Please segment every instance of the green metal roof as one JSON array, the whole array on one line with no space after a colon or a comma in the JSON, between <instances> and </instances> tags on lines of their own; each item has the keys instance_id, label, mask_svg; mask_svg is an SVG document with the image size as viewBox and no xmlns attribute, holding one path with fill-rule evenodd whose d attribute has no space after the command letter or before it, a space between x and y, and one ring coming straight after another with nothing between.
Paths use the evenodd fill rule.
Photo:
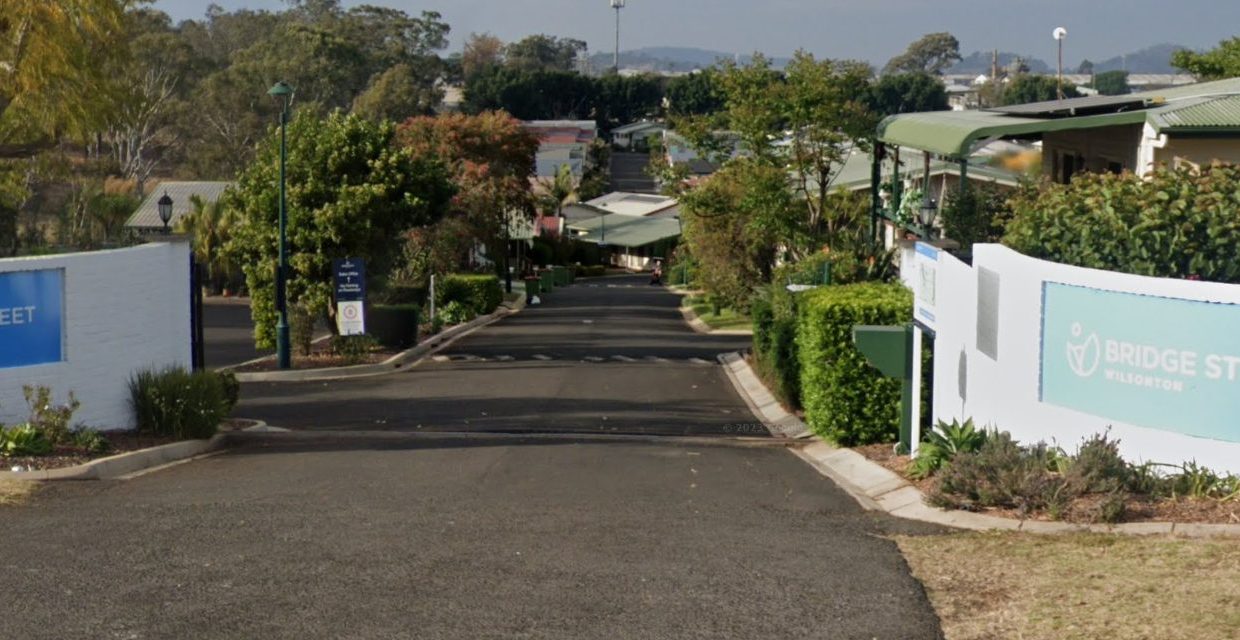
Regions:
<instances>
[{"instance_id":1,"label":"green metal roof","mask_svg":"<svg viewBox=\"0 0 1240 640\"><path fill-rule=\"evenodd\" d=\"M869 188L871 182L872 154L856 151L850 155L834 178L832 187L853 190ZM987 164L988 159L974 157L970 163L968 174L971 180L996 182L1009 186L1019 185L1020 174ZM930 170L931 176L945 175L959 175L959 163L939 160L932 160ZM909 161L906 157L901 175L911 178L921 178L924 172L924 166L919 157ZM891 173L892 158L888 158L883 164L883 176Z\"/></svg>"},{"instance_id":2,"label":"green metal roof","mask_svg":"<svg viewBox=\"0 0 1240 640\"><path fill-rule=\"evenodd\" d=\"M879 140L885 143L922 150L953 158L962 158L971 155L976 144L992 139L1080 129L1143 123L1147 117L1143 111L1135 111L1110 114L1050 119L1019 117L984 111L945 111L895 115L888 117L878 126Z\"/></svg>"},{"instance_id":3,"label":"green metal roof","mask_svg":"<svg viewBox=\"0 0 1240 640\"><path fill-rule=\"evenodd\" d=\"M1222 80L1131 94L1130 98L1147 100L1154 106L1150 109L1139 109L1114 113L1074 117L1046 118L1023 117L988 111L953 111L904 114L889 117L878 126L879 140L885 143L922 150L953 158L967 157L977 144L993 138L1028 136L1052 132L1131 124L1142 124L1169 109L1177 110L1182 107L1175 105L1160 106L1168 101L1181 102L1186 105L1194 98L1217 98L1240 94L1240 78ZM1207 122L1225 122L1240 114L1240 106L1227 105L1193 111L1192 118Z\"/></svg>"},{"instance_id":4,"label":"green metal roof","mask_svg":"<svg viewBox=\"0 0 1240 640\"><path fill-rule=\"evenodd\" d=\"M614 213L568 223L568 228L581 232L576 238L582 241L598 244L602 242L609 246L632 247L639 247L679 236L681 232L680 221L673 218L646 216L637 216Z\"/></svg>"},{"instance_id":5,"label":"green metal roof","mask_svg":"<svg viewBox=\"0 0 1240 640\"><path fill-rule=\"evenodd\" d=\"M1215 98L1188 102L1184 104L1173 104L1156 110L1150 113L1149 122L1157 132L1169 131L1173 132L1220 132L1240 130L1240 96L1232 95Z\"/></svg>"}]
</instances>

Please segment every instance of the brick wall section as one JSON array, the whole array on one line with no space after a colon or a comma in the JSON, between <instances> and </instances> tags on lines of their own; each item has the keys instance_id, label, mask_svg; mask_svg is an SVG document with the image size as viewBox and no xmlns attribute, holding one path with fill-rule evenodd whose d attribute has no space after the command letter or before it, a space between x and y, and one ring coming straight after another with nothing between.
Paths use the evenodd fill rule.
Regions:
<instances>
[{"instance_id":1,"label":"brick wall section","mask_svg":"<svg viewBox=\"0 0 1240 640\"><path fill-rule=\"evenodd\" d=\"M174 364L188 367L191 359L191 330L188 244L176 240L117 250L0 260L0 272L52 269L64 269L64 361L60 363L0 369L0 422L8 424L25 420L28 414L21 388L27 383L51 387L58 402L63 402L71 389L82 404L74 420L99 429L121 429L133 427L127 385L131 373L144 368L161 368Z\"/></svg>"}]
</instances>

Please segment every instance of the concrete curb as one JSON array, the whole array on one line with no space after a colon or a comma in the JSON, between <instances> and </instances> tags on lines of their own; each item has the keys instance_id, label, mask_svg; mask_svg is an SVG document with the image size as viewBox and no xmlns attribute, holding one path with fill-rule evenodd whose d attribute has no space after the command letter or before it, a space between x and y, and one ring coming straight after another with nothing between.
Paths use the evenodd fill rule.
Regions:
<instances>
[{"instance_id":1,"label":"concrete curb","mask_svg":"<svg viewBox=\"0 0 1240 640\"><path fill-rule=\"evenodd\" d=\"M326 381L383 375L404 369L433 352L447 346L467 333L519 312L526 307L526 297L521 297L510 307L506 306L488 315L478 317L469 322L453 326L423 341L417 345L380 363L331 368L282 371L254 372L239 372L235 374L239 382L289 382Z\"/></svg>"},{"instance_id":2,"label":"concrete curb","mask_svg":"<svg viewBox=\"0 0 1240 640\"><path fill-rule=\"evenodd\" d=\"M713 329L707 324L699 318L695 311L690 307L682 305L679 309L682 315L691 328L697 333L715 335L753 336L752 329Z\"/></svg>"},{"instance_id":3,"label":"concrete curb","mask_svg":"<svg viewBox=\"0 0 1240 640\"><path fill-rule=\"evenodd\" d=\"M214 451L222 447L228 437L228 433L220 433L207 440L188 440L120 454L91 461L77 466L55 469L14 472L10 471L0 472L0 480L28 481L83 480L111 479L190 458Z\"/></svg>"},{"instance_id":4,"label":"concrete curb","mask_svg":"<svg viewBox=\"0 0 1240 640\"><path fill-rule=\"evenodd\" d=\"M1132 535L1173 535L1192 538L1240 537L1240 524L1216 524L1153 522L1110 524L1083 524L1013 519L971 512L942 510L925 504L925 494L897 474L849 449L842 449L811 434L802 422L782 407L753 371L748 362L738 353L729 353L719 357L738 392L756 417L777 437L808 437L814 440L810 445L790 450L853 496L863 508L887 513L897 517L975 531L1018 531L1042 534L1054 534L1087 532Z\"/></svg>"}]
</instances>

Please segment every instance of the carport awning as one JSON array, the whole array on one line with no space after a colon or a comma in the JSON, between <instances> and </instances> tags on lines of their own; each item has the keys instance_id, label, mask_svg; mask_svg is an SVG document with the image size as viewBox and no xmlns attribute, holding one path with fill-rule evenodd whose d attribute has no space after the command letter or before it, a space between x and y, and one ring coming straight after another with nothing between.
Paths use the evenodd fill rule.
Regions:
<instances>
[{"instance_id":1,"label":"carport awning","mask_svg":"<svg viewBox=\"0 0 1240 640\"><path fill-rule=\"evenodd\" d=\"M680 221L673 218L645 216L634 216L622 214L607 214L596 217L568 223L569 228L578 232L577 239L585 242L632 248L645 246L659 241L680 236Z\"/></svg>"},{"instance_id":2,"label":"carport awning","mask_svg":"<svg viewBox=\"0 0 1240 640\"><path fill-rule=\"evenodd\" d=\"M969 157L979 143L994 139L1029 136L1051 132L1145 123L1147 115L1146 111L1138 110L1115 113L1063 118L1029 118L988 111L950 111L902 114L889 117L879 125L879 141L893 145L926 151L943 156L958 159Z\"/></svg>"}]
</instances>

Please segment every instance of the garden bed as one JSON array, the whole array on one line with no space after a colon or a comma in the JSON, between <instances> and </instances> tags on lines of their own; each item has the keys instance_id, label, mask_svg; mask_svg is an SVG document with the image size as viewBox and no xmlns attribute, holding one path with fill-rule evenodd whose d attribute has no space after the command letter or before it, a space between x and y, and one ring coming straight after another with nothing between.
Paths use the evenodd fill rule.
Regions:
<instances>
[{"instance_id":1,"label":"garden bed","mask_svg":"<svg viewBox=\"0 0 1240 640\"><path fill-rule=\"evenodd\" d=\"M1161 522L1223 524L1240 524L1240 499L1221 500L1212 498L1170 497L1161 498L1134 494L1125 497L1123 515L1115 522ZM1073 500L1060 519L1053 518L1047 510L1037 510L1023 515L1019 509L990 507L973 509L978 513L1014 519L1028 519L1042 521L1061 521L1081 523L1097 522L1090 514L1098 513L1099 502L1105 498L1097 495L1086 495ZM853 450L898 475L925 495L929 495L937 483L936 477L916 478L908 472L912 459L908 456L895 454L891 443L853 447Z\"/></svg>"},{"instance_id":2,"label":"garden bed","mask_svg":"<svg viewBox=\"0 0 1240 640\"><path fill-rule=\"evenodd\" d=\"M157 436L129 431L100 432L109 445L108 450L101 452L92 452L86 449L70 445L55 445L50 454L38 456L0 456L0 471L29 471L55 469L71 467L99 459L180 441L173 436Z\"/></svg>"},{"instance_id":3,"label":"garden bed","mask_svg":"<svg viewBox=\"0 0 1240 640\"><path fill-rule=\"evenodd\" d=\"M393 357L402 351L377 347L362 354L346 356L333 351L330 339L312 344L310 355L292 354L291 363L292 370L305 370L381 363ZM231 371L242 373L278 371L277 361L274 355L260 360L248 363L232 368Z\"/></svg>"}]
</instances>

